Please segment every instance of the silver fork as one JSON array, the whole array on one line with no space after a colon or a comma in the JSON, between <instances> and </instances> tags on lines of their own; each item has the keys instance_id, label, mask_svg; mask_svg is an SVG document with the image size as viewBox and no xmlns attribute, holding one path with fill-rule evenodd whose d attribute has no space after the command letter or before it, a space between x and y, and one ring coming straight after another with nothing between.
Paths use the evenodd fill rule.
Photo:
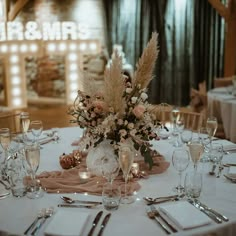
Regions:
<instances>
[{"instance_id":1,"label":"silver fork","mask_svg":"<svg viewBox=\"0 0 236 236\"><path fill-rule=\"evenodd\" d=\"M44 207L43 209L42 209L38 212L37 216L30 226L25 230L24 235L27 235L28 233L37 223L44 215L46 210Z\"/></svg>"},{"instance_id":2,"label":"silver fork","mask_svg":"<svg viewBox=\"0 0 236 236\"><path fill-rule=\"evenodd\" d=\"M35 235L33 236L37 235L38 232L43 225L46 221L48 218L52 216L54 212L54 208L53 207L49 207L51 208L46 209L45 213L41 221L40 222L35 228L32 232L31 235Z\"/></svg>"},{"instance_id":3,"label":"silver fork","mask_svg":"<svg viewBox=\"0 0 236 236\"><path fill-rule=\"evenodd\" d=\"M164 218L163 218L159 212L156 208L155 206L151 205L150 207L152 212L156 215L154 216L157 216L162 219L163 222L167 225L168 225L168 226L174 233L179 231L173 226Z\"/></svg>"}]
</instances>

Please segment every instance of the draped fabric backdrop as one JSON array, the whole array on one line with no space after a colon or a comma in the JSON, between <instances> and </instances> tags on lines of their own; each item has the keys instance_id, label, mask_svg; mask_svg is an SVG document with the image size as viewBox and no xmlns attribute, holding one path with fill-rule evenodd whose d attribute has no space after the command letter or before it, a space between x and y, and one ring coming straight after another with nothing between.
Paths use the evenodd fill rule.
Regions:
<instances>
[{"instance_id":1,"label":"draped fabric backdrop","mask_svg":"<svg viewBox=\"0 0 236 236\"><path fill-rule=\"evenodd\" d=\"M103 0L106 15L108 44L109 55L112 51L112 45L117 44L121 44L125 53L127 61L134 66L141 54L144 48L151 37L151 33L155 31L159 33L159 40L160 54L156 65L155 76L149 87L149 102L156 103L166 102L174 105L181 106L189 104L189 92L191 87L198 88L198 82L207 81L207 88L211 88L213 84L213 78L223 76L224 33L225 29L223 20L221 18L206 0L118 0Z\"/></svg>"}]
</instances>

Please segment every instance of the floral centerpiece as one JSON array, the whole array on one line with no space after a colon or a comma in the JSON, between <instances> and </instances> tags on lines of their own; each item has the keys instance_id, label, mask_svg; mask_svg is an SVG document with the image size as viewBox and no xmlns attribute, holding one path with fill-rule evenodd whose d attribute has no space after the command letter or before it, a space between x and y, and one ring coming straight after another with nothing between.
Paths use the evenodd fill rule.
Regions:
<instances>
[{"instance_id":1,"label":"floral centerpiece","mask_svg":"<svg viewBox=\"0 0 236 236\"><path fill-rule=\"evenodd\" d=\"M152 115L148 109L149 104L147 100L147 87L153 77L153 71L158 54L158 34L153 32L152 37L139 60L136 66L136 70L132 79L124 75L122 69L122 60L116 51L110 66L105 70L104 77L104 87L102 91L97 91L93 84L88 82L83 91L79 90L73 106L68 113L75 118L71 122L76 122L80 127L85 129L83 140L88 147L95 146L107 138L113 146L115 152L118 152L120 145L128 141L132 144L135 149L139 151L151 168L153 164L153 151L151 147L150 140L158 138L154 131L155 123Z\"/></svg>"}]
</instances>

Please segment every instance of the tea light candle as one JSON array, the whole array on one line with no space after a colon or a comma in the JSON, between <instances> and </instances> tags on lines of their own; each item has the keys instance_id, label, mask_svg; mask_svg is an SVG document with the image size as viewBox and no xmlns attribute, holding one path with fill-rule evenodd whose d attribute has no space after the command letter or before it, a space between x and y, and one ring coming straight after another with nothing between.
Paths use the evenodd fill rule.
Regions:
<instances>
[{"instance_id":1,"label":"tea light candle","mask_svg":"<svg viewBox=\"0 0 236 236\"><path fill-rule=\"evenodd\" d=\"M84 170L79 171L79 176L81 180L87 180L91 177L91 173L87 170L86 169Z\"/></svg>"},{"instance_id":2,"label":"tea light candle","mask_svg":"<svg viewBox=\"0 0 236 236\"><path fill-rule=\"evenodd\" d=\"M139 164L137 163L133 163L131 169L132 167L132 171L136 176L139 172Z\"/></svg>"}]
</instances>

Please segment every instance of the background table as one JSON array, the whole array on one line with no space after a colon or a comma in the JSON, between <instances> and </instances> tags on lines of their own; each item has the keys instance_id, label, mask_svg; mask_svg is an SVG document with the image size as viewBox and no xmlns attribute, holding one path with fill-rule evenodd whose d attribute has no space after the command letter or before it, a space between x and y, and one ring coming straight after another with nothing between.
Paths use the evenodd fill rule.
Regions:
<instances>
[{"instance_id":1,"label":"background table","mask_svg":"<svg viewBox=\"0 0 236 236\"><path fill-rule=\"evenodd\" d=\"M166 235L155 221L148 218L145 209L147 204L142 198L146 196L155 197L173 194L173 187L177 185L178 179L177 171L170 165L169 169L162 174L150 176L147 180L143 179L139 181L141 185L141 190L135 194L136 202L129 205L120 205L119 209L113 212L109 222L104 231L104 236L114 236L127 235L131 236L144 235L148 236L157 235ZM236 185L230 182L223 177L217 178L208 175L209 168L208 164L201 164L198 169L203 172L203 189L200 200L228 217L231 221L218 225L214 222L207 226L191 230L181 231L174 235L203 235L209 232L216 232L216 235L224 235L231 236L236 235ZM33 200L26 197L17 199L11 196L5 199L0 200L0 231L2 236L6 232L18 235L22 235L24 231L34 219L40 209L44 207L54 206L57 211L61 210L56 206L61 203L60 194L45 194L43 198ZM53 143L49 143L44 145L41 151L41 160L40 167L37 173L44 171L60 170L59 157L63 152L68 153L72 151L75 147L71 146L72 141L79 138L82 133L80 129L76 127L60 129L61 140L59 144ZM167 141L162 140L153 142L156 149L164 155L167 160L171 162L171 159L174 147ZM87 235L92 224L94 217L98 211L103 210L103 206L100 206L95 209L76 209L75 207L67 211L88 212L90 216L83 235ZM94 196L83 194L62 194L75 198L94 200L101 200L101 196ZM223 161L236 163L236 153L225 155ZM47 222L38 235L43 235L45 228L51 219ZM229 144L231 142L225 141L220 141L225 144ZM97 227L94 236L98 233L99 227ZM192 162L188 168L193 168Z\"/></svg>"},{"instance_id":2,"label":"background table","mask_svg":"<svg viewBox=\"0 0 236 236\"><path fill-rule=\"evenodd\" d=\"M223 126L226 138L235 143L236 143L236 97L231 94L230 91L232 91L232 86L230 87L224 87L216 88L212 90L208 91L207 95L208 99L208 108L210 115L217 117L218 121L223 124Z\"/></svg>"}]
</instances>

